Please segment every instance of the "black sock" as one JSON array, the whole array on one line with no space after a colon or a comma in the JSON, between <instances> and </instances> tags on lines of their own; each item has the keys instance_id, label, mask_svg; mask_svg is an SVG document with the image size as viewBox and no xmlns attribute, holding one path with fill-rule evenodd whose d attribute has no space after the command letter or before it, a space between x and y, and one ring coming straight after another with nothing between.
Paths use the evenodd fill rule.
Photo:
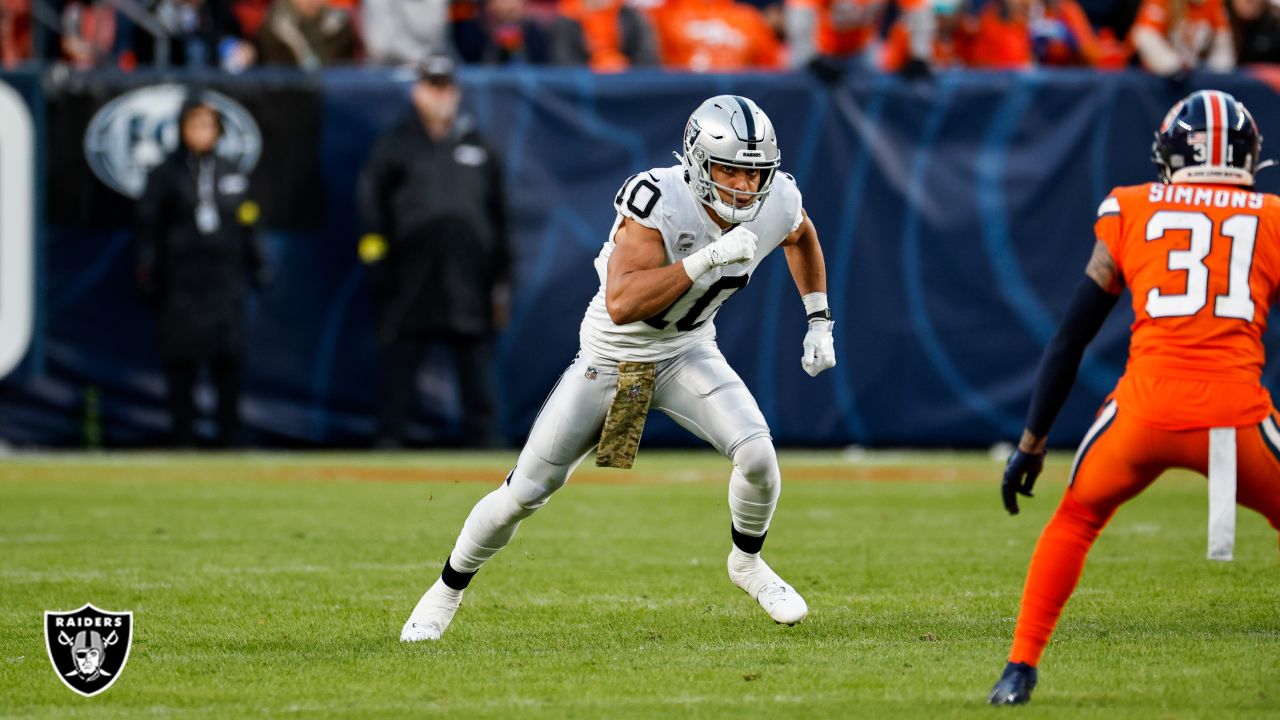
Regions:
<instances>
[{"instance_id":1,"label":"black sock","mask_svg":"<svg viewBox=\"0 0 1280 720\"><path fill-rule=\"evenodd\" d=\"M465 589L471 581L475 575L476 571L465 573L459 571L453 568L447 559L441 574L441 578L444 584L452 589L461 591Z\"/></svg>"},{"instance_id":2,"label":"black sock","mask_svg":"<svg viewBox=\"0 0 1280 720\"><path fill-rule=\"evenodd\" d=\"M757 537L744 534L740 532L731 524L731 531L733 544L743 552L751 554L756 554L760 552L764 543L767 533Z\"/></svg>"}]
</instances>

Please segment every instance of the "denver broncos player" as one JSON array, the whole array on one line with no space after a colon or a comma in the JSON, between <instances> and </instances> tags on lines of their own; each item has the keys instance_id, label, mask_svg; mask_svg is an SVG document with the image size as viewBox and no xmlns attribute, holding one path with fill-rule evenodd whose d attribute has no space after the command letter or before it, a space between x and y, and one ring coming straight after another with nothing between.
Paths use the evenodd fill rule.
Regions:
<instances>
[{"instance_id":1,"label":"denver broncos player","mask_svg":"<svg viewBox=\"0 0 1280 720\"><path fill-rule=\"evenodd\" d=\"M1046 436L1069 391L1083 352L1127 285L1132 293L1134 313L1128 367L1077 451L1066 494L1040 539L1031 560L1008 664L987 700L998 705L1028 702L1037 679L1036 667L1064 606L1078 582L1091 544L1120 505L1140 493L1168 468L1187 468L1208 476L1210 489L1209 558L1231 559L1236 503L1260 512L1280 531L1280 437L1268 392L1259 383L1265 356L1261 341L1270 307L1280 288L1280 198L1252 190L1261 152L1261 136L1245 105L1220 91L1199 91L1178 102L1166 116L1152 148L1163 182L1116 188L1101 204L1095 226L1096 242L1082 282L1044 356L1024 433L1006 468L1001 491L1009 513L1018 513L1016 494L1028 495L1042 468Z\"/></svg>"},{"instance_id":2,"label":"denver broncos player","mask_svg":"<svg viewBox=\"0 0 1280 720\"><path fill-rule=\"evenodd\" d=\"M725 94L705 101L691 116L684 132L682 163L628 177L614 200L617 218L595 262L601 284L581 323L579 354L560 379L539 414L515 466L502 485L478 502L467 519L439 578L423 596L402 629L401 641L439 640L453 618L465 588L482 565L510 541L521 522L545 504L588 453L597 448L597 464L629 468L648 409L655 406L733 461L727 498L732 519L729 578L752 597L779 624L796 624L808 613L806 601L759 557L780 491L780 472L767 425L752 395L716 347L713 320L722 304L746 283L765 256L781 245L809 319L801 366L812 376L836 364L822 250L793 178L779 171L780 156L772 123L752 100Z\"/></svg>"}]
</instances>

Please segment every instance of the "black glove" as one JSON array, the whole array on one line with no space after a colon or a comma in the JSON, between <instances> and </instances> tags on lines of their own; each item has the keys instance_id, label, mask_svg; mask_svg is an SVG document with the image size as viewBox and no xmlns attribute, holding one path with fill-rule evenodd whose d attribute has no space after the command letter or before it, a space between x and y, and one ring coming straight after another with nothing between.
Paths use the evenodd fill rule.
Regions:
<instances>
[{"instance_id":1,"label":"black glove","mask_svg":"<svg viewBox=\"0 0 1280 720\"><path fill-rule=\"evenodd\" d=\"M924 59L912 57L908 59L898 71L899 75L904 79L909 81L924 80L929 80L932 76L932 70L928 62Z\"/></svg>"},{"instance_id":2,"label":"black glove","mask_svg":"<svg viewBox=\"0 0 1280 720\"><path fill-rule=\"evenodd\" d=\"M1002 480L1001 489L1004 506L1011 515L1019 514L1017 494L1021 494L1027 497L1033 497L1032 489L1036 480L1042 471L1044 462L1044 453L1027 453L1016 448L1008 459Z\"/></svg>"}]
</instances>

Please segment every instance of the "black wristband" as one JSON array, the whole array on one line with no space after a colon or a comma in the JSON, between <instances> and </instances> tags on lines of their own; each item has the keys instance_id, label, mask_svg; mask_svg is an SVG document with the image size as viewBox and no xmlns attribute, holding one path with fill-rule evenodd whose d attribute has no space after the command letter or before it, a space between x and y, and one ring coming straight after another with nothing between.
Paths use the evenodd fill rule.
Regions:
<instances>
[{"instance_id":1,"label":"black wristband","mask_svg":"<svg viewBox=\"0 0 1280 720\"><path fill-rule=\"evenodd\" d=\"M829 307L824 309L812 312L807 315L807 320L811 321L818 319L831 321L832 317Z\"/></svg>"}]
</instances>

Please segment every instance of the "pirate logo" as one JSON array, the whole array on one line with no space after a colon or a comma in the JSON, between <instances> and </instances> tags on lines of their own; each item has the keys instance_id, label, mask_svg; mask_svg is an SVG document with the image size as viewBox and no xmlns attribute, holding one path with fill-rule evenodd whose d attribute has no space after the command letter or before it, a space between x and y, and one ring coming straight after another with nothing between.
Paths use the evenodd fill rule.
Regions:
<instances>
[{"instance_id":1,"label":"pirate logo","mask_svg":"<svg viewBox=\"0 0 1280 720\"><path fill-rule=\"evenodd\" d=\"M598 376L598 370L594 367L588 366L584 374L585 378L590 381L595 381Z\"/></svg>"},{"instance_id":2,"label":"pirate logo","mask_svg":"<svg viewBox=\"0 0 1280 720\"><path fill-rule=\"evenodd\" d=\"M627 399L630 401L637 401L642 395L644 390L642 386L638 383L630 386L627 391Z\"/></svg>"},{"instance_id":3,"label":"pirate logo","mask_svg":"<svg viewBox=\"0 0 1280 720\"><path fill-rule=\"evenodd\" d=\"M45 631L46 647L53 666L59 677L68 688L87 697L103 692L115 682L127 661L132 639L132 611L108 612L87 604L77 610L69 612L45 611Z\"/></svg>"}]
</instances>

